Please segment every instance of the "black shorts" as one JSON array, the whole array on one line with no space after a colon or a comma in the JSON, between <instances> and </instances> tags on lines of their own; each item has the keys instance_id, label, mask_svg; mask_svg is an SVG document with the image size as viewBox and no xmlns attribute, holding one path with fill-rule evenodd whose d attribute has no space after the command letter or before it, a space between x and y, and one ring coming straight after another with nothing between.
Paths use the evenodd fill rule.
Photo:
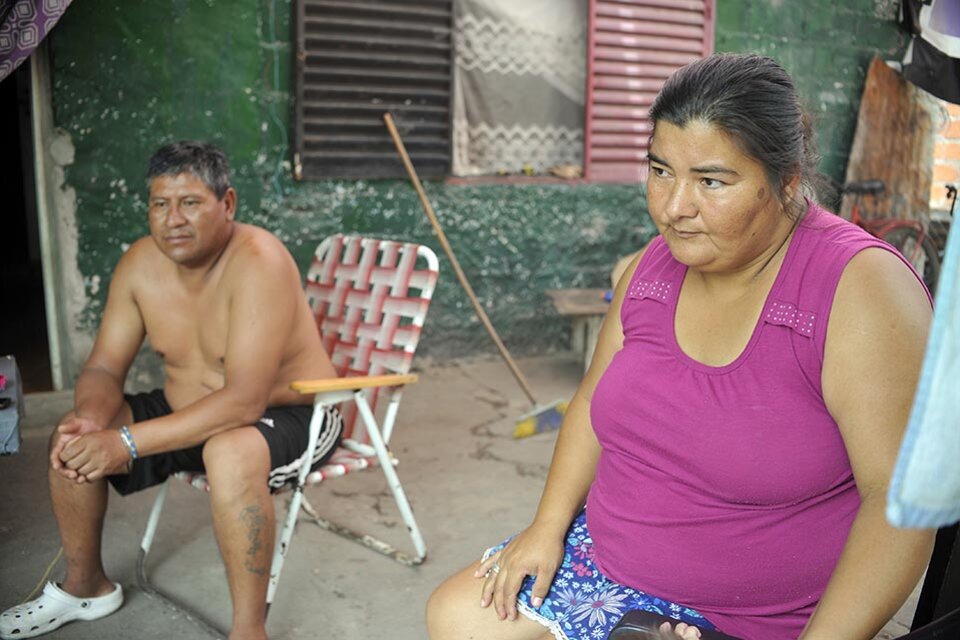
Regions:
<instances>
[{"instance_id":1,"label":"black shorts","mask_svg":"<svg viewBox=\"0 0 960 640\"><path fill-rule=\"evenodd\" d=\"M302 464L309 437L309 424L313 411L313 405L268 407L262 418L254 425L265 438L270 452L271 464L268 485L275 490L296 479ZM204 472L202 444L190 448L141 457L133 460L129 473L108 476L108 480L122 496L162 483L175 472ZM311 467L316 468L328 460L338 445L342 434L343 422L339 411L333 407L326 407L318 443ZM132 411L134 423L168 415L174 412L166 401L163 391L158 389L151 392L124 396Z\"/></svg>"}]
</instances>

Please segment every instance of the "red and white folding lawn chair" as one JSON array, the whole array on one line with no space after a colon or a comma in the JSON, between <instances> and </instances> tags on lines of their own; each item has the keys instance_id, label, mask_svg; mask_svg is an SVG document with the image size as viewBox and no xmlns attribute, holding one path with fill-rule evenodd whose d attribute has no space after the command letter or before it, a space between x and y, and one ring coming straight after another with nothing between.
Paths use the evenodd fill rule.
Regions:
<instances>
[{"instance_id":1,"label":"red and white folding lawn chair","mask_svg":"<svg viewBox=\"0 0 960 640\"><path fill-rule=\"evenodd\" d=\"M418 377L409 371L438 275L438 260L433 251L426 246L337 234L326 239L318 246L306 280L305 292L315 316L323 343L341 377L336 379L293 382L291 389L314 397L314 414L310 424L309 451L316 448L324 407L340 403L344 418L344 440L327 464L311 473L305 464L297 480L273 559L266 606L271 604L301 506L317 524L413 567L426 559L426 547L394 467L397 462L388 449L404 385L415 382ZM411 556L382 541L355 532L320 517L303 495L303 487L372 467L381 467L411 536L416 555ZM169 483L162 486L150 515L138 557L137 576L139 587L190 613L209 632L220 635L214 626L151 584L144 566L155 534ZM205 475L181 473L175 476L197 488L210 491ZM375 412L378 402L387 402L380 426Z\"/></svg>"}]
</instances>

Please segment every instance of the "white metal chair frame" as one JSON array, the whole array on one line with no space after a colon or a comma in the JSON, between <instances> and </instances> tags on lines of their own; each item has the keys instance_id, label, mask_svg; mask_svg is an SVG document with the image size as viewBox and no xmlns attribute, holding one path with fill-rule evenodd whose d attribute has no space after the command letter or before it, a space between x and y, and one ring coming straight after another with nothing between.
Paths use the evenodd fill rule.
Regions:
<instances>
[{"instance_id":1,"label":"white metal chair frame","mask_svg":"<svg viewBox=\"0 0 960 640\"><path fill-rule=\"evenodd\" d=\"M307 460L311 459L319 438L323 413L326 406L352 402L357 412L344 411L344 437L339 448L324 466L312 472L306 463L300 470L273 555L266 605L269 612L301 507L317 525L410 566L420 565L428 554L419 528L394 466L398 463L388 449L404 385L417 382L417 375L408 373L438 274L438 259L432 250L421 245L338 235L325 239L316 251L305 287L326 349L339 372L348 376L334 379L297 381L290 385L295 392L313 396L314 411L310 422ZM374 466L381 467L412 539L415 554L411 556L385 542L322 518L304 496L303 487ZM170 482L165 482L155 499L141 544L137 562L137 581L139 588L177 608L213 636L224 638L225 634L205 618L149 582L145 563L155 535ZM179 473L172 476L209 492L207 478L201 474ZM385 392L387 402L381 429L374 412L379 391ZM409 295L410 288L420 291L414 298ZM423 269L414 268L420 262L426 263ZM357 416L363 424L354 426Z\"/></svg>"}]
</instances>

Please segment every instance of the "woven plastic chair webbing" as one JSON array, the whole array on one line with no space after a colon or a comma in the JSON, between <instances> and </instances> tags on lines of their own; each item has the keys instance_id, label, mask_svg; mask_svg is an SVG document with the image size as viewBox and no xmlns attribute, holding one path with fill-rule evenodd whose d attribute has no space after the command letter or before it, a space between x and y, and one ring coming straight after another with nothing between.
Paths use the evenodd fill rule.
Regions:
<instances>
[{"instance_id":1,"label":"woven plastic chair webbing","mask_svg":"<svg viewBox=\"0 0 960 640\"><path fill-rule=\"evenodd\" d=\"M422 266L417 269L420 245L337 235L329 238L318 247L306 279L306 295L314 314L324 346L340 376L372 375L409 372L413 356L437 277L437 271ZM365 444L369 440L361 421L357 423L355 402L344 405L344 436ZM371 389L364 393L374 412L380 389Z\"/></svg>"},{"instance_id":2,"label":"woven plastic chair webbing","mask_svg":"<svg viewBox=\"0 0 960 640\"><path fill-rule=\"evenodd\" d=\"M337 449L327 462L310 473L306 480L306 485L316 485L330 478L343 476L355 471L359 471L377 465L376 457L358 454L341 447ZM197 472L179 472L174 475L197 490L210 492L209 478L203 473ZM274 490L278 493L292 489L295 484L291 483Z\"/></svg>"}]
</instances>

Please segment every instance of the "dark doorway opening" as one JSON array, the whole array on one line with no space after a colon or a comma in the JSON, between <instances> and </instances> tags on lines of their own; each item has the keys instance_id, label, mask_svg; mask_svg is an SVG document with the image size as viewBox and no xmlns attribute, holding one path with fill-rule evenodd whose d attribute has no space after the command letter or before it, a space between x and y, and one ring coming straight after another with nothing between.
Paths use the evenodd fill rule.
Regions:
<instances>
[{"instance_id":1,"label":"dark doorway opening","mask_svg":"<svg viewBox=\"0 0 960 640\"><path fill-rule=\"evenodd\" d=\"M0 255L0 355L13 355L16 359L25 392L46 391L52 388L37 210L30 108L31 102L31 76L29 63L23 63L18 70L0 82L0 140L4 140L3 151L0 155Z\"/></svg>"}]
</instances>

